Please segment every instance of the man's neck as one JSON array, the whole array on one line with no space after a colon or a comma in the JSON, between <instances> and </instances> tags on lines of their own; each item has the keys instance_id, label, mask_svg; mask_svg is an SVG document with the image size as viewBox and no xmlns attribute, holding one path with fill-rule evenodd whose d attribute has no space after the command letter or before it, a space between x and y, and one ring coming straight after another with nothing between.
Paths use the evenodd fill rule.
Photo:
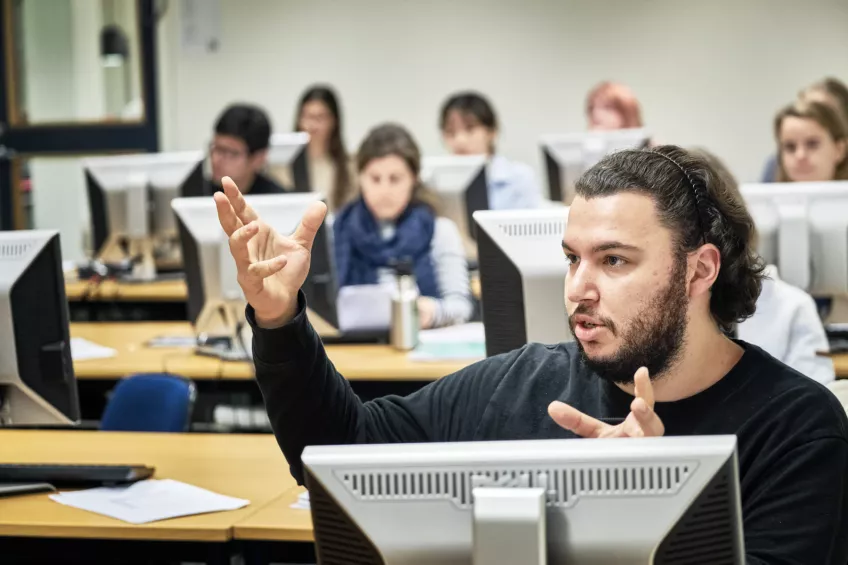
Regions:
<instances>
[{"instance_id":1,"label":"man's neck","mask_svg":"<svg viewBox=\"0 0 848 565\"><path fill-rule=\"evenodd\" d=\"M246 177L237 185L243 194L248 194L251 190L255 182L256 178L256 173L252 173Z\"/></svg>"},{"instance_id":2,"label":"man's neck","mask_svg":"<svg viewBox=\"0 0 848 565\"><path fill-rule=\"evenodd\" d=\"M679 359L675 364L652 382L655 400L663 402L675 401L690 397L709 388L718 382L733 368L743 355L744 349L720 332L712 322L700 327L691 327ZM634 384L617 385L628 394L634 394Z\"/></svg>"}]
</instances>

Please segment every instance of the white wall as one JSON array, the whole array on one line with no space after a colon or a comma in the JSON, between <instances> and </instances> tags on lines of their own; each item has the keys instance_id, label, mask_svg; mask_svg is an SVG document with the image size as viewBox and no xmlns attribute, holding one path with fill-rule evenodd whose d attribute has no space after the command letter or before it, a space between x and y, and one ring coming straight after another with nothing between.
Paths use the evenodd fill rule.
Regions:
<instances>
[{"instance_id":1,"label":"white wall","mask_svg":"<svg viewBox=\"0 0 848 565\"><path fill-rule=\"evenodd\" d=\"M584 93L599 80L612 79L628 83L640 98L646 120L660 142L705 146L718 154L744 182L758 178L765 157L773 150L771 123L774 112L793 97L801 86L829 74L848 80L848 0L686 0L221 0L223 25L220 51L212 54L182 54L178 34L179 7L174 1L161 25L160 56L163 149L196 149L208 141L215 116L228 103L242 99L266 106L278 131L289 130L299 92L316 80L335 84L343 100L347 143L352 151L370 127L384 120L396 120L410 127L425 153L443 153L436 125L438 106L452 90L477 88L493 100L502 123L501 152L539 166L538 136L547 133L584 129Z\"/></svg>"}]
</instances>

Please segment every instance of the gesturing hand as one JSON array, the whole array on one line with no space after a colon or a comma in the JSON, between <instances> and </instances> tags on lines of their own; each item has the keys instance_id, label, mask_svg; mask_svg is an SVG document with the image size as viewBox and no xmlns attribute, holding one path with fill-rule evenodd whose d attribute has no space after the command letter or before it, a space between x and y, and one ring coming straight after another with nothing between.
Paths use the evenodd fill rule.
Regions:
<instances>
[{"instance_id":1,"label":"gesturing hand","mask_svg":"<svg viewBox=\"0 0 848 565\"><path fill-rule=\"evenodd\" d=\"M549 414L554 421L562 427L582 437L594 438L642 437L663 436L665 426L654 411L654 398L651 380L647 368L641 367L635 374L635 397L630 406L631 410L624 422L615 426L605 423L586 415L567 404L557 401L552 402L548 408Z\"/></svg>"},{"instance_id":2,"label":"gesturing hand","mask_svg":"<svg viewBox=\"0 0 848 565\"><path fill-rule=\"evenodd\" d=\"M236 262L239 283L249 304L254 308L257 323L264 327L273 327L285 324L294 316L297 304L297 293L303 284L309 271L313 241L326 213L326 206L320 201L310 206L293 234L289 237L281 235L260 219L255 211L249 206L233 181L228 177L223 177L222 182L224 194L216 193L214 197L220 223L229 238L230 251Z\"/></svg>"}]
</instances>

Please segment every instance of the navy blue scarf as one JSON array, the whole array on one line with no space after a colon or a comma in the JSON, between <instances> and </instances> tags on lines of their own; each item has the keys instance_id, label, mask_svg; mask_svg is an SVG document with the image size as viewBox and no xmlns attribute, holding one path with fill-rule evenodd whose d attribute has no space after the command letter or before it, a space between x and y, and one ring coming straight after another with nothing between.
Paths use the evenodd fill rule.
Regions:
<instances>
[{"instance_id":1,"label":"navy blue scarf","mask_svg":"<svg viewBox=\"0 0 848 565\"><path fill-rule=\"evenodd\" d=\"M353 285L374 284L378 282L378 268L390 267L394 260L408 259L412 261L417 284L422 295L441 298L431 255L431 247L435 224L435 216L428 206L417 204L410 205L396 221L396 231L392 238L384 240L381 235L379 225L360 197L343 209L335 218L334 229L336 267L340 287Z\"/></svg>"}]
</instances>

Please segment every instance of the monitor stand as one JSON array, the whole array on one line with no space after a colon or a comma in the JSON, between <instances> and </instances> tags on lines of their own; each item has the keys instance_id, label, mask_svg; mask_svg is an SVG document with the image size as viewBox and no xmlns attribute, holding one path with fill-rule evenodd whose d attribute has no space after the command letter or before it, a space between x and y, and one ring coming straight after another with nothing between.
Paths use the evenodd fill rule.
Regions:
<instances>
[{"instance_id":1,"label":"monitor stand","mask_svg":"<svg viewBox=\"0 0 848 565\"><path fill-rule=\"evenodd\" d=\"M244 317L245 303L240 300L233 301L219 300L207 302L194 324L198 342L197 353L213 356L226 360L238 361L251 360L252 356L249 328L246 323Z\"/></svg>"},{"instance_id":2,"label":"monitor stand","mask_svg":"<svg viewBox=\"0 0 848 565\"><path fill-rule=\"evenodd\" d=\"M132 266L131 279L137 281L153 281L156 277L156 265L154 255L154 244L150 237L131 237L120 234L110 235L96 259L106 266L131 262Z\"/></svg>"},{"instance_id":3,"label":"monitor stand","mask_svg":"<svg viewBox=\"0 0 848 565\"><path fill-rule=\"evenodd\" d=\"M511 565L517 563L525 565L547 565L546 524L546 494L544 488L517 488L480 487L472 489L473 501L473 540L472 565Z\"/></svg>"}]
</instances>

